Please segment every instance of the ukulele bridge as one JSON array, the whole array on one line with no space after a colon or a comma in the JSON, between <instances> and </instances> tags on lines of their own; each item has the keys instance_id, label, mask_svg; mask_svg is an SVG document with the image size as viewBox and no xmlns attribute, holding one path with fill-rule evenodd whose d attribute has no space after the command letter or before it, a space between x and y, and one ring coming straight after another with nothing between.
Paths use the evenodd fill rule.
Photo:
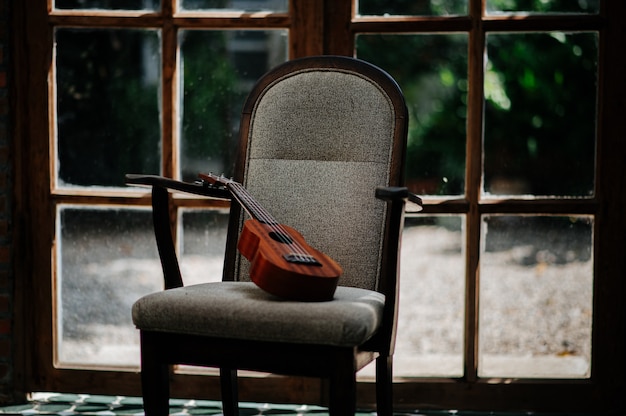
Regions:
<instances>
[{"instance_id":1,"label":"ukulele bridge","mask_svg":"<svg viewBox=\"0 0 626 416\"><path fill-rule=\"evenodd\" d=\"M284 254L283 256L285 260L291 263L302 264L307 265L318 266L323 265L316 259L312 255L292 253L288 254Z\"/></svg>"}]
</instances>

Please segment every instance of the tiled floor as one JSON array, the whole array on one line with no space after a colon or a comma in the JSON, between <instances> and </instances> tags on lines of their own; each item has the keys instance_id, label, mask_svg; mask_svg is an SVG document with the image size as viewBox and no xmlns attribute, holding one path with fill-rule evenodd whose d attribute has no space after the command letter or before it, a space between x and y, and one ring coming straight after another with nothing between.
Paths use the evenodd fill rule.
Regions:
<instances>
[{"instance_id":1,"label":"tiled floor","mask_svg":"<svg viewBox=\"0 0 626 416\"><path fill-rule=\"evenodd\" d=\"M31 415L107 415L111 416L118 415L143 415L142 399L135 397L124 397L70 394L39 393L33 396L31 402L21 405L17 405L0 408L0 414ZM325 415L325 408L308 406L267 405L262 404L242 403L240 407L240 415ZM186 400L172 399L170 403L170 415L221 415L221 405L218 401L192 400ZM362 413L368 416L372 413Z\"/></svg>"},{"instance_id":2,"label":"tiled floor","mask_svg":"<svg viewBox=\"0 0 626 416\"><path fill-rule=\"evenodd\" d=\"M123 415L144 415L141 398L134 397L106 396L74 394L44 393L33 394L32 400L28 404L0 407L0 414L29 415L106 415L110 416ZM310 415L320 416L329 415L325 407L301 405L285 405L250 403L240 403L240 415L280 415L305 416ZM171 399L170 404L170 414L175 416L190 415L221 415L221 403L217 401ZM371 416L376 414L369 411L357 412L357 416ZM419 413L398 413L399 416L421 414ZM437 415L446 415L451 413L445 412Z\"/></svg>"},{"instance_id":3,"label":"tiled floor","mask_svg":"<svg viewBox=\"0 0 626 416\"><path fill-rule=\"evenodd\" d=\"M76 415L129 416L133 415L143 416L142 399L135 397L105 396L74 394L46 393L38 393L33 395L32 400L27 404L0 407L0 414L23 415L50 415L69 416ZM264 415L319 416L328 415L327 409L318 406L261 404L255 403L240 403L240 416ZM172 399L170 403L170 414L175 416L190 415L221 415L221 405L218 401ZM527 416L542 416L534 413L499 413L489 412L485 413L456 411L417 411L411 412L398 412L395 416ZM367 411L359 411L356 416L374 416L375 412ZM592 416L590 415L557 414L548 416Z\"/></svg>"}]
</instances>

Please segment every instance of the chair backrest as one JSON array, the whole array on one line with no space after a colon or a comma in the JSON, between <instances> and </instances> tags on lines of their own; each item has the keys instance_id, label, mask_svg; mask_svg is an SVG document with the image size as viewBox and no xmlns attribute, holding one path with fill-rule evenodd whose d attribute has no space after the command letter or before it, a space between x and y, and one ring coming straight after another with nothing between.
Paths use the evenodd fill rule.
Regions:
<instances>
[{"instance_id":1,"label":"chair backrest","mask_svg":"<svg viewBox=\"0 0 626 416\"><path fill-rule=\"evenodd\" d=\"M277 220L298 230L310 245L327 254L341 265L344 272L338 284L379 290L385 275L383 262L386 239L387 208L385 203L374 197L376 186L401 186L403 181L403 166L407 128L407 114L402 93L391 77L373 65L352 58L332 56L321 56L290 61L269 72L256 85L246 101L243 112L240 133L241 144L235 177ZM247 280L248 262L235 251L235 240L228 241L225 280ZM241 211L235 208L231 214L230 236L239 235L243 222Z\"/></svg>"}]
</instances>

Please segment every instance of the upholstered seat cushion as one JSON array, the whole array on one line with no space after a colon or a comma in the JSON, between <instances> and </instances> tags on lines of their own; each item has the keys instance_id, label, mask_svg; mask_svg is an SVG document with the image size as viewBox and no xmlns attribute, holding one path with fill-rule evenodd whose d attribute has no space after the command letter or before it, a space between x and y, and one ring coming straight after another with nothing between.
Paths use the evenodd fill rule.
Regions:
<instances>
[{"instance_id":1,"label":"upholstered seat cushion","mask_svg":"<svg viewBox=\"0 0 626 416\"><path fill-rule=\"evenodd\" d=\"M132 311L133 321L138 329L152 331L182 333L227 338L343 346L357 346L368 340L380 326L385 296L375 291L349 287L338 287L333 300L326 302L297 302L283 300L266 293L250 282L217 282L181 287L147 295L134 303Z\"/></svg>"}]
</instances>

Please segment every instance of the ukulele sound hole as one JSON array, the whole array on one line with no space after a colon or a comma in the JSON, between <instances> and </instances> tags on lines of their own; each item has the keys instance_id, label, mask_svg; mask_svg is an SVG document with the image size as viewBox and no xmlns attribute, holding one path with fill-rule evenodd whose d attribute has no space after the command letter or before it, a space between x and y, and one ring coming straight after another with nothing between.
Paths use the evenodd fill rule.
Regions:
<instances>
[{"instance_id":1,"label":"ukulele sound hole","mask_svg":"<svg viewBox=\"0 0 626 416\"><path fill-rule=\"evenodd\" d=\"M269 233L269 236L274 240L281 243L288 244L292 244L293 240L286 234L279 232L275 232L273 231Z\"/></svg>"}]
</instances>

